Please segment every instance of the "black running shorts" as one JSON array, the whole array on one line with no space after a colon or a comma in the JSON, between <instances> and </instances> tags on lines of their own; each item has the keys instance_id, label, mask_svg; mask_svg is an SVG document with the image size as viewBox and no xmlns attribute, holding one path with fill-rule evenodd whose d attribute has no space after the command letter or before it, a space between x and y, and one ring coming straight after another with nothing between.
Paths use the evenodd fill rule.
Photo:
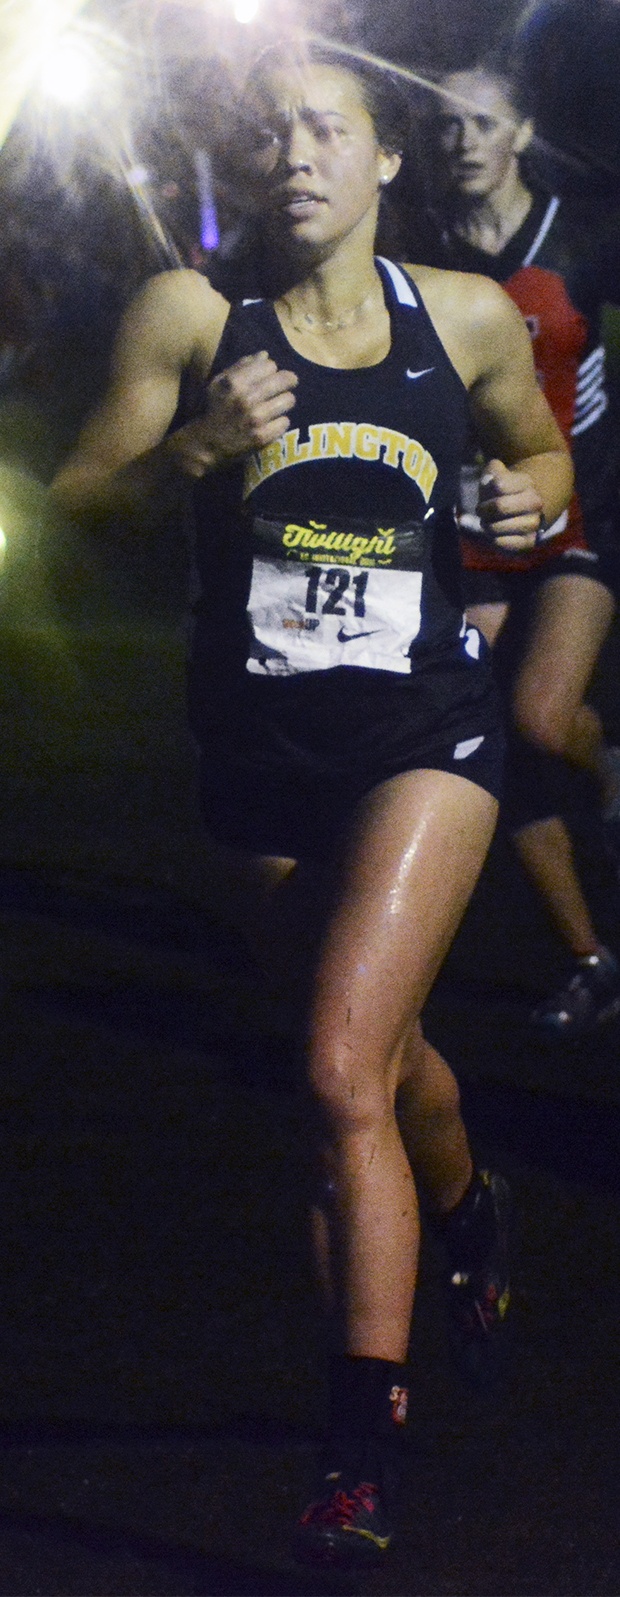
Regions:
<instances>
[{"instance_id":1,"label":"black running shorts","mask_svg":"<svg viewBox=\"0 0 620 1597\"><path fill-rule=\"evenodd\" d=\"M266 680L248 676L240 693L228 701L225 720L216 714L207 725L193 727L201 749L202 810L209 832L223 844L257 853L298 858L323 857L352 816L358 802L380 783L405 771L428 768L451 772L500 797L504 744L499 703L486 651L482 660L469 659L461 646L434 658L410 676L353 667Z\"/></svg>"}]
</instances>

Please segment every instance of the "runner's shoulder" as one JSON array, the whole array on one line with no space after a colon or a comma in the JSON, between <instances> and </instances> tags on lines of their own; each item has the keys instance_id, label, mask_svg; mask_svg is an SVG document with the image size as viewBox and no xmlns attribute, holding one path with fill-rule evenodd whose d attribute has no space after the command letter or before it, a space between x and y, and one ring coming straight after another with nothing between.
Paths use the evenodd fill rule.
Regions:
<instances>
[{"instance_id":1,"label":"runner's shoulder","mask_svg":"<svg viewBox=\"0 0 620 1597\"><path fill-rule=\"evenodd\" d=\"M433 267L406 264L404 268L418 286L428 312L441 336L449 333L461 343L471 346L472 339L480 345L501 346L505 340L523 339L525 334L529 350L529 340L521 314L512 300L502 287L491 279L480 274L460 272Z\"/></svg>"},{"instance_id":2,"label":"runner's shoulder","mask_svg":"<svg viewBox=\"0 0 620 1597\"><path fill-rule=\"evenodd\" d=\"M404 268L417 285L429 311L441 310L462 316L465 308L468 316L485 321L500 319L514 310L513 302L503 288L491 278L481 274L406 263Z\"/></svg>"},{"instance_id":3,"label":"runner's shoulder","mask_svg":"<svg viewBox=\"0 0 620 1597\"><path fill-rule=\"evenodd\" d=\"M213 287L205 276L189 267L159 273L147 280L129 306L124 319L124 339L156 352L175 365L184 366L196 358L212 360L230 309L228 301Z\"/></svg>"}]
</instances>

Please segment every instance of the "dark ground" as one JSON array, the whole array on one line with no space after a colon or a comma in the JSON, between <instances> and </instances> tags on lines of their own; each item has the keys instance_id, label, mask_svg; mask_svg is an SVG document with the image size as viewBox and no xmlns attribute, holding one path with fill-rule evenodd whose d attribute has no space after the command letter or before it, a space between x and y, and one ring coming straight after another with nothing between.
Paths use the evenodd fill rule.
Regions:
<instances>
[{"instance_id":1,"label":"dark ground","mask_svg":"<svg viewBox=\"0 0 620 1597\"><path fill-rule=\"evenodd\" d=\"M566 1053L542 1049L527 1030L527 1003L562 974L561 953L500 842L428 1010L428 1030L457 1068L477 1152L509 1173L519 1202L514 1365L503 1399L486 1404L459 1389L445 1352L438 1255L426 1239L412 1348L417 1387L404 1529L385 1569L363 1578L306 1575L289 1558L290 1525L313 1481L313 1452L323 1417L319 1322L309 1274L302 1210L308 1139L295 1095L282 1007L220 922L195 803L190 749L181 728L182 641L169 627L63 630L39 625L6 630L0 646L3 827L0 916L6 984L4 1005L1 1383L0 1593L7 1594L291 1594L382 1593L414 1597L616 1597L620 1590L617 1479L620 1171L618 1025ZM604 933L618 946L618 902L610 875L581 838L582 859ZM611 642L602 693L613 737L619 644Z\"/></svg>"}]
</instances>

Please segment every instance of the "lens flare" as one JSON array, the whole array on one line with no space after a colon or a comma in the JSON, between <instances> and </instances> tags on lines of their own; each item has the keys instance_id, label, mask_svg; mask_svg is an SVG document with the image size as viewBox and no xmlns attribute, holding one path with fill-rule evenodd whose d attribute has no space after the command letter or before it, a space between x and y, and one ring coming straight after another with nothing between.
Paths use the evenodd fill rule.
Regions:
<instances>
[{"instance_id":1,"label":"lens flare","mask_svg":"<svg viewBox=\"0 0 620 1597\"><path fill-rule=\"evenodd\" d=\"M258 0L235 0L233 12L236 21L241 24L248 24L255 20L258 13L259 7Z\"/></svg>"},{"instance_id":2,"label":"lens flare","mask_svg":"<svg viewBox=\"0 0 620 1597\"><path fill-rule=\"evenodd\" d=\"M214 196L211 163L207 152L203 149L199 149L194 152L194 166L196 172L200 206L201 234L201 245L204 250L211 251L218 248L220 240L217 213Z\"/></svg>"},{"instance_id":3,"label":"lens flare","mask_svg":"<svg viewBox=\"0 0 620 1597\"><path fill-rule=\"evenodd\" d=\"M0 147L4 141L21 106L48 55L65 29L83 8L84 0L18 0L18 3L0 5Z\"/></svg>"},{"instance_id":4,"label":"lens flare","mask_svg":"<svg viewBox=\"0 0 620 1597\"><path fill-rule=\"evenodd\" d=\"M93 88L95 80L94 62L81 41L69 35L60 38L54 46L39 73L34 87L59 104L69 107L84 104Z\"/></svg>"}]
</instances>

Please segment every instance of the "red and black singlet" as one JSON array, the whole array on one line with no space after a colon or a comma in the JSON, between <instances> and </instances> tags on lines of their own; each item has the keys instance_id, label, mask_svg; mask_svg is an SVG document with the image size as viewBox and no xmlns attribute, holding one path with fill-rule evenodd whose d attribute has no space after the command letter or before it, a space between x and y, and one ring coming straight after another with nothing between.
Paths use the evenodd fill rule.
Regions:
<instances>
[{"instance_id":1,"label":"red and black singlet","mask_svg":"<svg viewBox=\"0 0 620 1597\"><path fill-rule=\"evenodd\" d=\"M515 571L539 567L565 550L596 547L603 527L607 532L614 505L613 453L600 319L603 302L618 298L620 275L618 264L603 247L589 248L577 220L559 198L537 194L521 227L497 256L487 253L445 228L442 233L442 249L432 262L454 270L481 273L500 283L524 316L530 332L538 379L572 453L576 472L576 490L566 516L566 525L531 555L515 559L462 537L463 562L468 569Z\"/></svg>"}]
</instances>

